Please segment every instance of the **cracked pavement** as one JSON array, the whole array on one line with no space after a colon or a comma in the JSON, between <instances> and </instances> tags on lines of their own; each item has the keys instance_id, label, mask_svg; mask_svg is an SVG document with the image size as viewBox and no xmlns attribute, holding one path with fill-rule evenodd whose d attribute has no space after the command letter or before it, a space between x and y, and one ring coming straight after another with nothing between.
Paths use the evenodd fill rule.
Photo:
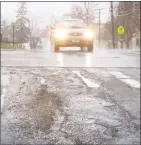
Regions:
<instances>
[{"instance_id":1,"label":"cracked pavement","mask_svg":"<svg viewBox=\"0 0 141 145\"><path fill-rule=\"evenodd\" d=\"M27 63L27 67L23 67L23 59L28 60L32 52L29 52L29 56L24 56L21 60L18 54L22 55L26 53L14 51L12 52L2 52L1 83L1 112L2 110L1 119L1 144L140 144L140 88L131 87L131 81L127 83L120 78L118 78L110 73L112 71L120 72L127 76L130 76L130 79L135 80L135 83L140 82L140 75L139 61L139 54L134 54L136 56L128 57L129 52L125 54L121 52L115 52L117 57L116 61L122 61L121 57L125 55L124 61L127 57L130 59L125 68L123 64L116 64L116 62L111 63L114 67L106 66L109 60L114 59L115 54L104 56L97 55L97 63L98 59L102 63L99 68L86 67L82 62L85 56L85 54L79 59L79 55L77 56L75 52L69 55L69 58L65 57L69 54L62 53L64 59L62 63L64 67L50 67L51 59L48 64L44 52L33 52L33 54L35 61L31 60L35 65L31 66ZM99 87L89 87L85 80L97 83ZM73 67L70 59L72 56L77 62ZM84 80L73 72L78 72L83 76ZM53 61L52 64L61 65L61 62ZM3 58L9 53L10 58ZM77 67L80 64L85 66L83 68ZM107 61L104 67L104 57ZM55 57L60 54L51 54ZM43 61L43 66L39 67L42 61ZM11 62L9 67L7 60ZM121 69L116 66L121 65ZM44 56L41 60L41 55L41 54ZM17 67L18 60L19 58L19 64ZM17 61L15 58L17 54ZM67 69L65 66L68 64ZM16 60L16 64L14 64L15 60ZM94 59L91 63L93 64Z\"/></svg>"}]
</instances>

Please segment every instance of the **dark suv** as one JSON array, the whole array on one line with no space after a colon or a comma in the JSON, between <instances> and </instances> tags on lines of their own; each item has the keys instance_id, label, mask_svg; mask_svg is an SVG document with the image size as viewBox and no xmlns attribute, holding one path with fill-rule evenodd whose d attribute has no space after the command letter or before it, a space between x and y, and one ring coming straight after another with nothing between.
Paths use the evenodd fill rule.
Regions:
<instances>
[{"instance_id":1,"label":"dark suv","mask_svg":"<svg viewBox=\"0 0 141 145\"><path fill-rule=\"evenodd\" d=\"M59 47L67 47L71 46L78 47L76 46L83 48L83 47L87 47L89 52L92 52L93 50L93 33L91 29L88 29L83 21L79 19L67 19L65 20L61 20L53 29L52 27L51 40L52 48L57 52L59 51Z\"/></svg>"}]
</instances>

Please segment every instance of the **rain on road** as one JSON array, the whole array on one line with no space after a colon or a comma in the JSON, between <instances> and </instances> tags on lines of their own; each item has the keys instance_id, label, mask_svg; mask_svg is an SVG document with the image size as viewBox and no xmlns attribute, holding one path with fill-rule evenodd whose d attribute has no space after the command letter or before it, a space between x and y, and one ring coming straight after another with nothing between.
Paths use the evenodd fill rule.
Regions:
<instances>
[{"instance_id":1,"label":"rain on road","mask_svg":"<svg viewBox=\"0 0 141 145\"><path fill-rule=\"evenodd\" d=\"M131 50L94 49L93 53L74 51L62 51L58 53L55 53L51 51L41 50L8 51L1 51L1 81L2 94L1 99L2 103L1 126L1 144L51 144L105 144L140 144L140 60L140 52Z\"/></svg>"}]
</instances>

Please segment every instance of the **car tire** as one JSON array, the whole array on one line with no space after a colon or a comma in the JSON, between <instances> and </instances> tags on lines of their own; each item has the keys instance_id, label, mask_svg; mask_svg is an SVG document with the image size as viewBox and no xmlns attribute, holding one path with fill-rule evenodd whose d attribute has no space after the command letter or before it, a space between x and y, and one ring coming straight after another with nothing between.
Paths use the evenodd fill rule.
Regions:
<instances>
[{"instance_id":1,"label":"car tire","mask_svg":"<svg viewBox=\"0 0 141 145\"><path fill-rule=\"evenodd\" d=\"M51 46L52 51L59 52L59 46L54 43L52 43Z\"/></svg>"},{"instance_id":2,"label":"car tire","mask_svg":"<svg viewBox=\"0 0 141 145\"><path fill-rule=\"evenodd\" d=\"M57 45L53 46L55 47L55 52L59 52L59 46Z\"/></svg>"},{"instance_id":3,"label":"car tire","mask_svg":"<svg viewBox=\"0 0 141 145\"><path fill-rule=\"evenodd\" d=\"M88 47L88 52L93 52L93 43L89 45L88 45L87 49Z\"/></svg>"},{"instance_id":4,"label":"car tire","mask_svg":"<svg viewBox=\"0 0 141 145\"><path fill-rule=\"evenodd\" d=\"M84 47L82 46L80 46L82 52L84 49Z\"/></svg>"}]
</instances>

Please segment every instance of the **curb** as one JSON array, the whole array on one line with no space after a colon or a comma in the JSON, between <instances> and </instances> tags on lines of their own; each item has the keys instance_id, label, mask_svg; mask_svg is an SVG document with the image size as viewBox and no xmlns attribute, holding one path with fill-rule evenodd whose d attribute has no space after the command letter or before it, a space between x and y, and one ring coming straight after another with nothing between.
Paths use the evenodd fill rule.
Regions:
<instances>
[{"instance_id":1,"label":"curb","mask_svg":"<svg viewBox=\"0 0 141 145\"><path fill-rule=\"evenodd\" d=\"M26 49L1 49L1 51L19 51L24 50Z\"/></svg>"},{"instance_id":2,"label":"curb","mask_svg":"<svg viewBox=\"0 0 141 145\"><path fill-rule=\"evenodd\" d=\"M15 51L17 49L1 49L1 51Z\"/></svg>"}]
</instances>

